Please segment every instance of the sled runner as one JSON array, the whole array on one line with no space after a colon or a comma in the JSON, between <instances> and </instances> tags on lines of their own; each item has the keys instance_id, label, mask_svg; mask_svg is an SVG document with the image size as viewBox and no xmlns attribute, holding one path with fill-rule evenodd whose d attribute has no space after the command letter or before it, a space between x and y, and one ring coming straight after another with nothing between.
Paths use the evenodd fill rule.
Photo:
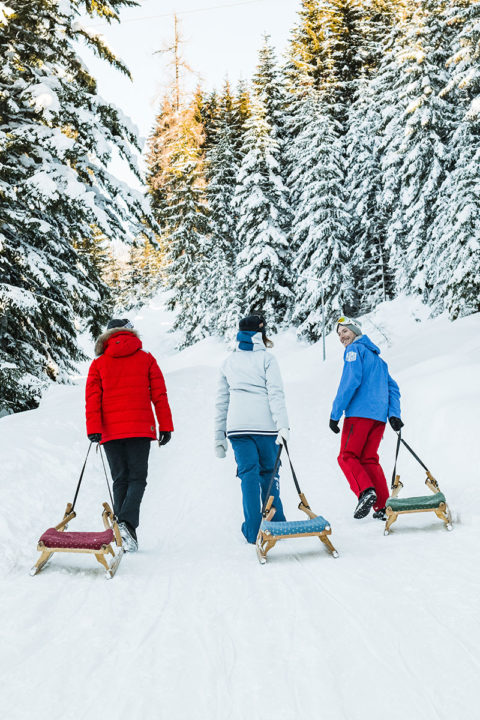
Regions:
<instances>
[{"instance_id":1,"label":"sled runner","mask_svg":"<svg viewBox=\"0 0 480 720\"><path fill-rule=\"evenodd\" d=\"M384 534L388 536L392 525L397 519L400 514L425 512L434 512L437 517L442 520L449 531L453 529L451 514L444 495L440 490L438 483L428 469L416 454L404 440L401 436L401 431L399 431L398 436L393 474L391 487L392 493L386 504L386 511L387 517ZM424 484L432 491L433 495L400 498L398 495L403 486L400 480L400 476L396 474L396 467L401 442L425 470L427 477Z\"/></svg>"},{"instance_id":2,"label":"sled runner","mask_svg":"<svg viewBox=\"0 0 480 720\"><path fill-rule=\"evenodd\" d=\"M123 557L124 551L117 521L108 502L103 503L102 517L105 530L96 532L66 532L69 522L77 516L74 509L82 481L88 457L92 444L90 444L80 476L73 503L68 503L62 521L54 527L46 530L39 539L37 549L41 554L37 562L30 572L32 576L38 574L46 565L54 553L59 552L94 554L96 559L105 569L105 575L108 579L113 577ZM101 449L99 445L98 447L101 457L111 501L113 506L113 501ZM118 548L116 554L112 546L114 542Z\"/></svg>"},{"instance_id":3,"label":"sled runner","mask_svg":"<svg viewBox=\"0 0 480 720\"><path fill-rule=\"evenodd\" d=\"M312 536L317 537L326 547L333 557L338 557L338 553L328 537L332 532L330 524L324 517L316 515L311 509L305 496L301 490L291 461L286 441L284 441L285 448L291 469L292 475L300 501L298 508L308 516L309 520L295 521L272 522L275 512L275 507L273 506L274 496L270 494L273 483L280 464L280 459L283 445L280 445L262 512L263 517L256 542L256 552L260 564L265 564L267 554L275 545L281 539Z\"/></svg>"}]
</instances>

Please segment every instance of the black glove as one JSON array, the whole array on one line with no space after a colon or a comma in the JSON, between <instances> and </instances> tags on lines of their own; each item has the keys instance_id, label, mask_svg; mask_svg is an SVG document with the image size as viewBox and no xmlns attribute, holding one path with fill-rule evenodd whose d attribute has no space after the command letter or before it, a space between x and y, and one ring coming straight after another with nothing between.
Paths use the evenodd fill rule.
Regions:
<instances>
[{"instance_id":1,"label":"black glove","mask_svg":"<svg viewBox=\"0 0 480 720\"><path fill-rule=\"evenodd\" d=\"M338 421L334 420L331 417L329 421L329 426L332 431L337 434L340 432L340 429L338 425Z\"/></svg>"},{"instance_id":2,"label":"black glove","mask_svg":"<svg viewBox=\"0 0 480 720\"><path fill-rule=\"evenodd\" d=\"M98 443L100 442L102 437L101 433L94 433L88 435L88 439L93 443Z\"/></svg>"},{"instance_id":3,"label":"black glove","mask_svg":"<svg viewBox=\"0 0 480 720\"><path fill-rule=\"evenodd\" d=\"M173 434L169 431L160 431L159 434L158 440L159 446L162 446L167 444L171 439L171 434Z\"/></svg>"},{"instance_id":4,"label":"black glove","mask_svg":"<svg viewBox=\"0 0 480 720\"><path fill-rule=\"evenodd\" d=\"M389 422L393 430L396 432L400 431L400 430L404 425L404 424L400 418L396 417L389 417Z\"/></svg>"}]
</instances>

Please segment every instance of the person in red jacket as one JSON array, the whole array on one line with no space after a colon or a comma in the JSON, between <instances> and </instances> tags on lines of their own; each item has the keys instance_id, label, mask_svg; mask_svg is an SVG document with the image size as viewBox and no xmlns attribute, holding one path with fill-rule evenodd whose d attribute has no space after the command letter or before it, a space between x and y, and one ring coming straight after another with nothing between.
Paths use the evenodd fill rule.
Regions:
<instances>
[{"instance_id":1,"label":"person in red jacket","mask_svg":"<svg viewBox=\"0 0 480 720\"><path fill-rule=\"evenodd\" d=\"M153 403L159 428L158 445L165 445L170 441L173 428L172 418L163 375L154 357L142 349L142 343L132 324L127 320L112 319L108 324L107 329L98 339L95 346L96 359L91 363L86 384L86 422L88 439L92 442L99 442L104 446L113 479L114 511L117 518L125 549L133 551L138 548L136 530L139 524L139 512L146 485L150 443L157 438L154 414L151 407Z\"/></svg>"}]
</instances>

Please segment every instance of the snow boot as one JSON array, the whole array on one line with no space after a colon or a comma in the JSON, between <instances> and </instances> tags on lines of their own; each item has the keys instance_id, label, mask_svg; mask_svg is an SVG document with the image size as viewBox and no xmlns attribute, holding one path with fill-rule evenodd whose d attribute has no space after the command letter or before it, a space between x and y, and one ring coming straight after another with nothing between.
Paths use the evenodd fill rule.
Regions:
<instances>
[{"instance_id":1,"label":"snow boot","mask_svg":"<svg viewBox=\"0 0 480 720\"><path fill-rule=\"evenodd\" d=\"M125 552L134 552L138 550L138 545L136 533L135 529L132 526L125 522L119 522L118 525L124 548Z\"/></svg>"},{"instance_id":2,"label":"snow boot","mask_svg":"<svg viewBox=\"0 0 480 720\"><path fill-rule=\"evenodd\" d=\"M373 512L373 518L379 519L383 521L387 521L387 517L385 508L381 508Z\"/></svg>"},{"instance_id":3,"label":"snow boot","mask_svg":"<svg viewBox=\"0 0 480 720\"><path fill-rule=\"evenodd\" d=\"M377 498L376 493L373 487L372 487L365 490L360 494L358 503L353 516L355 519L359 519L365 517L369 514L370 510L376 501Z\"/></svg>"}]
</instances>

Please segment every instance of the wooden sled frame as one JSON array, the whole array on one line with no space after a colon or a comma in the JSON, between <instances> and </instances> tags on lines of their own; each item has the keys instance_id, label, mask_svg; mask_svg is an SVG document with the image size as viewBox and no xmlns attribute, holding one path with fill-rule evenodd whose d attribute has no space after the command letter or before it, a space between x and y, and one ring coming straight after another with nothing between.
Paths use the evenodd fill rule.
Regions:
<instances>
[{"instance_id":1,"label":"wooden sled frame","mask_svg":"<svg viewBox=\"0 0 480 720\"><path fill-rule=\"evenodd\" d=\"M260 527L256 542L256 551L260 564L265 564L268 552L274 547L278 540L300 537L317 537L323 543L334 558L338 558L338 553L328 537L332 532L331 527L329 526L323 530L316 532L298 533L283 535L275 535L267 531L263 531ZM299 493L300 501L298 508L308 515L309 519L314 519L318 517L311 509L303 492ZM276 511L275 507L273 506L274 496L269 496L265 511L265 521L271 521Z\"/></svg>"},{"instance_id":2,"label":"wooden sled frame","mask_svg":"<svg viewBox=\"0 0 480 720\"><path fill-rule=\"evenodd\" d=\"M385 536L390 534L390 528L397 519L399 515L423 512L434 512L438 518L444 522L446 529L449 531L453 530L451 513L446 502L442 502L435 508L423 508L417 509L395 510L388 506L387 500L386 510L387 518L384 532ZM430 490L435 494L439 493L440 489L437 481L428 470L426 472L427 476L425 483ZM392 498L396 498L403 486L399 475L395 475L395 480L392 486Z\"/></svg>"},{"instance_id":3,"label":"wooden sled frame","mask_svg":"<svg viewBox=\"0 0 480 720\"><path fill-rule=\"evenodd\" d=\"M116 555L114 551L111 543L102 545L100 549L93 549L75 548L67 547L63 548L51 547L46 546L43 541L39 541L37 549L41 554L35 565L29 573L33 576L39 573L46 565L54 553L59 552L94 554L97 560L105 569L105 576L109 579L113 577L121 561L124 551L122 540L116 520L108 503L104 501L103 508L102 517L105 529L112 529L114 534L115 543L119 549ZM72 510L72 503L68 503L62 520L59 524L55 526L55 530L62 532L68 527L68 523L76 517L76 513ZM109 564L106 557L108 555L113 556L113 560Z\"/></svg>"}]
</instances>

